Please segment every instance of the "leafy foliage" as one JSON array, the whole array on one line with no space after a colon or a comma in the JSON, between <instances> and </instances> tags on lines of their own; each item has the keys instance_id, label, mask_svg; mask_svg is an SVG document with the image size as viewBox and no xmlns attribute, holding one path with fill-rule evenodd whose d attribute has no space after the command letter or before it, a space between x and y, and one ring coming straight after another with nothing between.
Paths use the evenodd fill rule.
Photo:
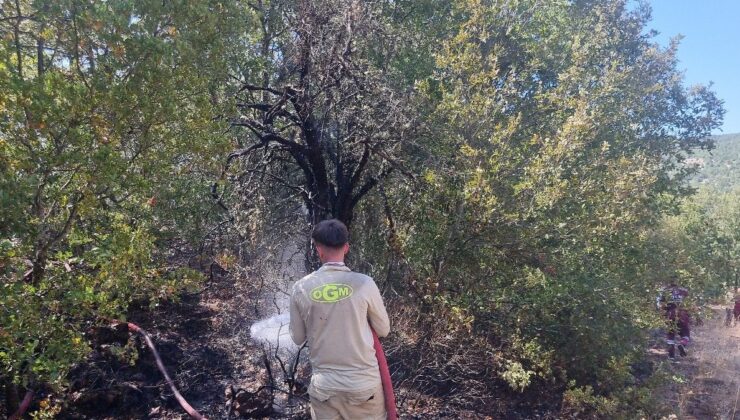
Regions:
<instances>
[{"instance_id":1,"label":"leafy foliage","mask_svg":"<svg viewBox=\"0 0 740 420\"><path fill-rule=\"evenodd\" d=\"M697 195L683 200L680 213L666 217L654 239L656 255L662 269L669 268L675 270L683 283L711 298L723 298L728 287L740 288L740 267L737 262L740 255L740 189L736 188L727 192L719 192L710 188L702 187Z\"/></svg>"},{"instance_id":2,"label":"leafy foliage","mask_svg":"<svg viewBox=\"0 0 740 420\"><path fill-rule=\"evenodd\" d=\"M0 74L0 161L0 222L2 285L0 292L0 361L5 382L62 384L67 370L86 352L85 329L100 316L123 317L130 301L174 296L178 290L192 288L200 276L195 272L168 266L168 249L160 244L175 237L202 237L209 218L201 216L212 204L204 200L190 202L220 164L212 158L228 146L221 126L214 119L222 105L217 101L218 80L224 78L220 59L233 17L222 2L91 2L86 1L3 2L0 8Z\"/></svg>"},{"instance_id":3,"label":"leafy foliage","mask_svg":"<svg viewBox=\"0 0 740 420\"><path fill-rule=\"evenodd\" d=\"M421 164L419 185L389 190L393 231L391 235L412 274L405 286L413 291L421 313L429 313L433 324L416 343L456 340L471 333L482 340L480 354L464 364L442 351L437 362L450 367L448 388L464 389L465 395L490 395L496 382L484 377L474 381L463 373L482 363L490 364L498 377L516 391L549 380L571 380L594 388L590 391L602 396L626 388L633 380L628 366L639 357L646 327L656 318L649 304L655 286L665 279L653 277L649 234L672 204L669 198L683 195L689 170L678 164L694 148L711 146L708 134L722 119L721 103L706 88L684 89L675 65L675 45L662 51L644 32L648 15L645 10L628 11L623 2L497 2L453 1L454 19L461 21L458 31L442 43L437 59L438 72L417 85L432 106L428 127L433 133L425 145L430 157ZM634 409L623 405L611 411Z\"/></svg>"},{"instance_id":4,"label":"leafy foliage","mask_svg":"<svg viewBox=\"0 0 740 420\"><path fill-rule=\"evenodd\" d=\"M628 8L625 0L561 1L513 0L295 1L23 1L0 3L0 366L3 383L63 385L66 372L90 350L84 331L101 317L123 317L132 300L156 301L197 285L200 276L178 257L199 254L218 241L225 265L239 264L259 253L281 259L279 233L295 242L312 223L331 215L352 223L355 265L381 279L400 321L391 346L402 385L467 405L490 404L502 391L516 396L551 389L564 416L628 417L649 412L650 398L634 372L649 327L656 325L652 292L669 277L677 276L693 289L717 294L738 279L738 196L721 182L722 194L705 190L692 200L689 179L700 169L688 159L706 157L714 142L708 135L723 119L722 104L708 87L685 88L675 58L677 42L663 49L652 40L647 6ZM719 139L713 156L730 156L734 141Z\"/></svg>"}]
</instances>

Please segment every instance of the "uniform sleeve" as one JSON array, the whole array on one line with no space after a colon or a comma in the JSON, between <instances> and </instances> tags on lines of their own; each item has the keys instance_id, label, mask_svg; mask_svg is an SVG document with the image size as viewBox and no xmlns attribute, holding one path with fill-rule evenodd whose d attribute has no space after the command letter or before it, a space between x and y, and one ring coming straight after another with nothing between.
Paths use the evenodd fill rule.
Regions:
<instances>
[{"instance_id":1,"label":"uniform sleeve","mask_svg":"<svg viewBox=\"0 0 740 420\"><path fill-rule=\"evenodd\" d=\"M369 285L368 308L368 319L372 328L373 328L379 337L386 337L390 331L390 321L378 288L374 281L371 280L371 284Z\"/></svg>"},{"instance_id":2,"label":"uniform sleeve","mask_svg":"<svg viewBox=\"0 0 740 420\"><path fill-rule=\"evenodd\" d=\"M304 319L301 315L297 301L297 289L294 287L290 300L290 321L289 328L291 337L294 342L295 343L300 346L306 341L306 328Z\"/></svg>"}]
</instances>

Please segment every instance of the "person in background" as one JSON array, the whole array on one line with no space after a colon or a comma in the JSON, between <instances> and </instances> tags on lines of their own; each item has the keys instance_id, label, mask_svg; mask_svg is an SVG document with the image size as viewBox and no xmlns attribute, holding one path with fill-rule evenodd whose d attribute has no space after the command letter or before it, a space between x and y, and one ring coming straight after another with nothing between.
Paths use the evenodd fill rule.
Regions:
<instances>
[{"instance_id":1,"label":"person in background","mask_svg":"<svg viewBox=\"0 0 740 420\"><path fill-rule=\"evenodd\" d=\"M656 301L658 308L663 311L668 326L667 335L667 340L669 355L669 359L675 360L675 351L677 346L681 356L687 356L686 347L690 341L690 317L688 312L682 304L689 293L687 289L679 286L675 282L671 282L669 286L662 289Z\"/></svg>"},{"instance_id":2,"label":"person in background","mask_svg":"<svg viewBox=\"0 0 740 420\"><path fill-rule=\"evenodd\" d=\"M385 419L386 413L384 397L371 327L382 338L390 332L390 322L378 288L372 278L366 275L354 272L345 265L344 260L349 249L347 228L341 221L333 219L319 222L313 230L312 239L322 265L319 269L298 281L293 288L290 304L290 332L293 340L298 346L307 342L312 375L308 391L310 398L312 419Z\"/></svg>"},{"instance_id":3,"label":"person in background","mask_svg":"<svg viewBox=\"0 0 740 420\"><path fill-rule=\"evenodd\" d=\"M728 308L727 310L731 313L727 313L729 318L731 316L730 320L732 326L736 325L737 322L740 317L740 295L736 294L733 298L734 304L732 310Z\"/></svg>"}]
</instances>

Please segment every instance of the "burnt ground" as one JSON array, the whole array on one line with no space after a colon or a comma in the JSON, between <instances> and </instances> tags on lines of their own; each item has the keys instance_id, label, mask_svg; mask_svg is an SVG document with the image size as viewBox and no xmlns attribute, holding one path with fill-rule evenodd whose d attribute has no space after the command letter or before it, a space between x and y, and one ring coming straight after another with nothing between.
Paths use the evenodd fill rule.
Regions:
<instances>
[{"instance_id":1,"label":"burnt ground","mask_svg":"<svg viewBox=\"0 0 740 420\"><path fill-rule=\"evenodd\" d=\"M239 408L245 418L310 419L301 385L295 397L288 398L288 386L282 379L280 363L268 356L270 370L265 365L265 349L250 338L249 327L255 322L275 313L284 303L278 302L279 288L268 289L266 283L274 281L246 272L221 272L210 280L201 292L185 295L176 302L163 302L153 307L142 304L133 304L127 318L150 333L171 376L188 402L209 419L240 418L232 409ZM187 415L179 405L156 367L155 360L139 335L129 333L125 327L104 325L89 330L89 338L95 345L87 360L71 372L69 392L56 398L63 408L56 418L68 419L187 419ZM740 326L724 327L724 306L713 306L702 327L693 327L693 340L688 356L670 364L659 335L646 363L651 366L646 375L658 369L672 379L658 391L664 406L658 412L673 413L675 419L739 419L740 379L736 378L740 370ZM402 419L559 419L559 399L544 387L538 392L519 394L502 390L487 405L467 404L479 412L461 410L460 405L439 396L435 397L402 381L395 392ZM297 380L305 385L309 377L305 360L298 371ZM420 357L416 354L389 353L389 360Z\"/></svg>"},{"instance_id":2,"label":"burnt ground","mask_svg":"<svg viewBox=\"0 0 740 420\"><path fill-rule=\"evenodd\" d=\"M259 287L247 281L235 281L231 275L215 276L202 292L186 295L176 302L165 302L153 307L146 305L133 305L127 318L149 333L169 372L185 399L199 412L210 419L235 418L227 401L227 389L257 391L260 387L271 384L264 362L262 347L249 339L249 326L260 317L263 308L271 303L260 300ZM71 372L69 393L64 397L64 408L57 418L65 419L176 419L188 417L180 407L156 366L155 359L139 334L131 334L123 327L102 326L89 331L91 340L96 344L86 362ZM275 381L275 389L272 393L280 404L272 414L282 418L308 418L299 397L290 402L280 395L282 384Z\"/></svg>"},{"instance_id":3,"label":"burnt ground","mask_svg":"<svg viewBox=\"0 0 740 420\"><path fill-rule=\"evenodd\" d=\"M694 327L692 331L692 343L685 358L679 358L677 362L665 364L672 379L662 392L667 411L673 413L671 418L684 419L740 419L740 336L740 323L734 326L725 326L725 305L713 305L708 307L710 314L701 326ZM657 358L664 360L667 355L665 349L657 348L652 350Z\"/></svg>"},{"instance_id":4,"label":"burnt ground","mask_svg":"<svg viewBox=\"0 0 740 420\"><path fill-rule=\"evenodd\" d=\"M128 318L148 332L155 344L170 375L187 401L208 419L240 418L232 409L237 407L229 396L241 389L247 391L239 394L246 399L262 397L255 407L265 400L265 389L257 396L249 393L271 385L267 396L274 396L274 405L254 410L243 418L310 419L304 394L291 398L287 398L287 386L281 378L281 367L274 357L270 357L270 370L266 369L264 348L250 339L249 328L254 322L275 313L278 304L273 298L275 291L266 290L263 280L246 274L222 273L208 283L202 292L183 296L179 301L161 303L154 307L140 304L132 306ZM124 326L103 326L89 330L90 338L95 345L87 361L71 372L69 392L56 400L64 407L56 418L65 419L184 419L188 417L179 405L158 370L153 356L139 335L129 333ZM408 389L396 389L399 413L403 419L488 419L493 417L449 406L444 399L430 397ZM309 375L304 361L296 376L305 385Z\"/></svg>"},{"instance_id":5,"label":"burnt ground","mask_svg":"<svg viewBox=\"0 0 740 420\"><path fill-rule=\"evenodd\" d=\"M131 305L127 320L135 323L148 332L155 344L171 377L186 400L197 410L209 419L247 418L309 419L305 389L309 374L305 359L299 366L296 378L300 383L292 397L288 397L288 386L282 379L280 363L268 352L269 370L266 365L265 349L250 338L249 328L254 322L274 314L282 305L275 296L285 298L279 287L270 289L265 285L275 280L244 272L218 272L199 293L187 294L175 302L162 302L153 307L142 303ZM118 326L111 324L91 328L87 335L94 346L87 360L73 370L69 376L70 385L66 394L49 398L62 407L57 419L185 419L187 415L179 405L156 366L154 357L139 335L129 333L124 323ZM466 410L443 397L429 395L425 391L403 385L395 390L400 417L406 419L530 419L556 419L542 407L542 396L535 402L523 395L502 393L492 406L479 406L478 412ZM388 357L418 357L414 354L392 355ZM38 409L39 394L30 411ZM491 416L483 413L508 413L504 415Z\"/></svg>"},{"instance_id":6,"label":"burnt ground","mask_svg":"<svg viewBox=\"0 0 740 420\"><path fill-rule=\"evenodd\" d=\"M249 281L245 275L238 282L233 274L224 273L212 280L201 293L186 295L177 302L162 303L154 307L134 305L128 318L150 333L169 371L185 398L200 412L210 419L238 418L232 411L227 390L257 391L262 386L274 384L275 406L253 412L252 418L309 419L304 399L298 397L288 400L284 392L286 385L276 377L273 383L265 366L263 348L249 338L249 327L256 321L274 313L277 304L266 297L262 283ZM149 350L138 335L132 335L123 327L103 326L89 330L91 340L96 344L88 360L71 372L69 392L57 400L64 406L57 419L184 419L188 417L179 406L164 381ZM724 325L724 305L710 306L703 325L693 327L688 356L670 364L661 336L657 335L648 362L667 374L669 381L657 393L664 406L660 411L671 414L663 419L740 419L740 349L740 324L728 327ZM513 414L502 417L492 417L450 406L443 398L434 398L404 388L396 390L402 419L558 418L551 413L517 403L516 415L502 408L483 411ZM297 378L306 382L307 372L301 369ZM272 359L271 369L279 372L279 367ZM255 395L242 393L248 399Z\"/></svg>"},{"instance_id":7,"label":"burnt ground","mask_svg":"<svg viewBox=\"0 0 740 420\"><path fill-rule=\"evenodd\" d=\"M275 313L278 304L267 296L274 296L274 291L266 291L262 281L246 274L222 273L210 281L200 293L185 295L179 301L162 303L154 307L133 304L128 318L149 332L181 393L198 411L210 419L239 418L227 393L244 389L242 406L249 406L253 401L264 402L265 392L274 398L275 406L259 407L243 418L309 419L305 398L298 396L289 400L286 395L287 386L279 377L280 365L270 358L274 382L270 382L270 374L265 365L263 348L249 338L249 328L254 322ZM88 359L71 373L69 390L66 395L57 396L56 400L63 408L56 418L63 419L187 419L187 415L178 404L156 367L154 358L139 336L130 334L124 327L103 326L89 330L90 340L96 344ZM670 379L656 393L663 406L656 411L669 414L661 419L740 419L740 324L728 327L724 325L726 304L708 307L703 325L693 327L691 344L686 357L670 364L660 333L655 336L655 343L646 363ZM401 386L396 392L401 419L558 419L557 406L544 407L542 403L532 405L531 397L502 394L500 406L480 407L478 412L462 410L443 398L435 397ZM307 382L308 371L299 368L298 381ZM273 385L261 394L249 394L267 385ZM395 354L390 357L414 357ZM482 413L500 413L492 417ZM31 410L39 408L37 400Z\"/></svg>"}]
</instances>

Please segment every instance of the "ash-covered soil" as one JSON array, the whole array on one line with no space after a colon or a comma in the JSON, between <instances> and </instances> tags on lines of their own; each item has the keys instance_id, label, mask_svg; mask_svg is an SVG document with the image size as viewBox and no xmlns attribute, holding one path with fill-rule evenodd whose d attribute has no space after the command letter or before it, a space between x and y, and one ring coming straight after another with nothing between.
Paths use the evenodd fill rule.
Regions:
<instances>
[{"instance_id":1,"label":"ash-covered soil","mask_svg":"<svg viewBox=\"0 0 740 420\"><path fill-rule=\"evenodd\" d=\"M241 407L254 403L254 418L267 414L274 417L298 419L309 418L303 397L299 394L288 400L285 386L278 375L280 366L272 366L274 382L270 381L263 347L249 338L249 326L257 320L271 314L273 302L265 298L264 284L243 279L236 280L233 275L225 272L220 276L214 276L202 292L183 296L179 301L163 303L156 306L132 305L128 320L137 324L150 334L170 375L185 398L194 408L209 419L237 418L239 414L233 411L235 395L240 390ZM70 376L70 389L65 397L64 408L57 418L65 419L180 419L189 417L179 405L156 366L154 357L139 335L129 333L124 326L104 326L90 329L89 334L95 346L87 361L75 369ZM275 406L257 407L265 401L246 401L249 392L256 392L266 386L254 400L274 398ZM305 369L298 372L305 376Z\"/></svg>"}]
</instances>

